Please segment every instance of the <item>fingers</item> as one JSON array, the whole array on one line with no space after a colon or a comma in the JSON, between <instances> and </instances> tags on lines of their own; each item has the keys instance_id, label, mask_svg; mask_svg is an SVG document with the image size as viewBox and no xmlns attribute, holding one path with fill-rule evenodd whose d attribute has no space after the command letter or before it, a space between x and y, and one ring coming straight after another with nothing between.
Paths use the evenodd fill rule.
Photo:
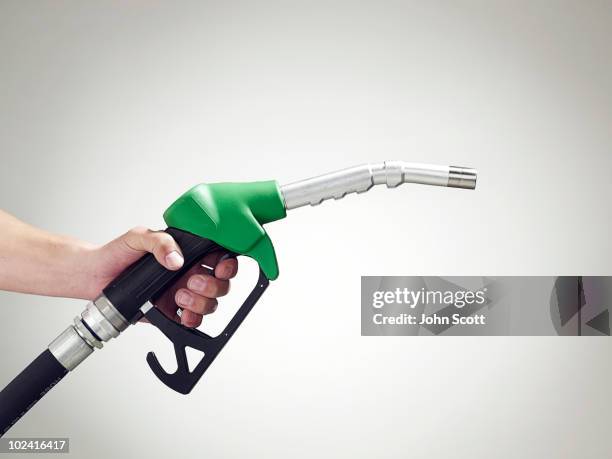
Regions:
<instances>
[{"instance_id":1,"label":"fingers","mask_svg":"<svg viewBox=\"0 0 612 459\"><path fill-rule=\"evenodd\" d=\"M218 303L217 298L226 295L230 289L229 280L216 278L208 274L193 274L188 278L186 286L177 290L174 299L177 305L183 309L181 316L181 323L186 326L192 327L196 327L200 325L202 321L202 316L213 312L217 309ZM227 275L233 275L237 269L234 263L228 263L222 271Z\"/></svg>"},{"instance_id":2,"label":"fingers","mask_svg":"<svg viewBox=\"0 0 612 459\"><path fill-rule=\"evenodd\" d=\"M185 311L187 310L200 315L210 314L216 310L218 304L217 299L200 295L190 290L182 288L175 293L175 302Z\"/></svg>"},{"instance_id":3,"label":"fingers","mask_svg":"<svg viewBox=\"0 0 612 459\"><path fill-rule=\"evenodd\" d=\"M218 279L208 275L197 274L190 277L187 283L187 288L181 288L177 290L174 298L177 305L186 310L202 315L211 313L216 310L218 303L216 298L226 295L229 290L229 281Z\"/></svg>"},{"instance_id":4,"label":"fingers","mask_svg":"<svg viewBox=\"0 0 612 459\"><path fill-rule=\"evenodd\" d=\"M215 270L215 276L219 279L228 280L236 276L238 269L238 263L237 259L233 258L229 258L221 261L216 265Z\"/></svg>"},{"instance_id":5,"label":"fingers","mask_svg":"<svg viewBox=\"0 0 612 459\"><path fill-rule=\"evenodd\" d=\"M201 263L207 266L215 268L215 276L219 278L226 279L232 278L237 274L238 262L235 257L222 259L223 257L228 255L221 251L217 251L207 255L201 260Z\"/></svg>"},{"instance_id":6,"label":"fingers","mask_svg":"<svg viewBox=\"0 0 612 459\"><path fill-rule=\"evenodd\" d=\"M153 231L143 227L136 227L127 232L121 239L128 248L135 251L152 253L155 257L157 261L169 270L178 270L183 264L184 260L179 246L169 234L162 231Z\"/></svg>"},{"instance_id":7,"label":"fingers","mask_svg":"<svg viewBox=\"0 0 612 459\"><path fill-rule=\"evenodd\" d=\"M180 320L183 325L189 327L194 328L199 326L202 322L203 316L193 312L187 309L182 312Z\"/></svg>"},{"instance_id":8,"label":"fingers","mask_svg":"<svg viewBox=\"0 0 612 459\"><path fill-rule=\"evenodd\" d=\"M187 286L188 289L200 295L211 298L217 298L226 295L229 290L229 281L227 280L219 279L209 275L195 274L188 279Z\"/></svg>"}]
</instances>

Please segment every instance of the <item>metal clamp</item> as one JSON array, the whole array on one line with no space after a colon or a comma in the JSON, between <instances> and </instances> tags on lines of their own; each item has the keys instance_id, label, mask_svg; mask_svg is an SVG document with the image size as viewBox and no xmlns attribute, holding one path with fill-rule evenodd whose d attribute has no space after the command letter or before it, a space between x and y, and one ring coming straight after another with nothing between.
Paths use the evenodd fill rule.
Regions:
<instances>
[{"instance_id":1,"label":"metal clamp","mask_svg":"<svg viewBox=\"0 0 612 459\"><path fill-rule=\"evenodd\" d=\"M94 348L102 349L103 343L118 336L129 324L104 295L87 304L84 311L74 319L74 325L71 325L49 344L48 349L54 356L67 370L71 371L90 355L93 353Z\"/></svg>"}]
</instances>

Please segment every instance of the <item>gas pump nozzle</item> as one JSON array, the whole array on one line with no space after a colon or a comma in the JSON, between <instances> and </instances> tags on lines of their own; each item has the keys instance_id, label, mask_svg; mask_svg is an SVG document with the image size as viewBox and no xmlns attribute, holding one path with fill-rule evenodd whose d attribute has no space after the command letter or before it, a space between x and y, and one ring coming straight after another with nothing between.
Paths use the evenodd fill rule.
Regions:
<instances>
[{"instance_id":1,"label":"gas pump nozzle","mask_svg":"<svg viewBox=\"0 0 612 459\"><path fill-rule=\"evenodd\" d=\"M240 183L203 183L190 189L176 200L163 214L168 227L166 231L180 245L185 261L178 271L168 271L150 254L145 255L111 281L100 294L44 351L0 392L0 437L58 382L105 342L120 335L129 325L138 321L143 315L167 337L174 347L178 368L172 372L165 371L152 351L145 358L154 374L166 385L176 391L185 394L190 392L259 299L271 281L277 278L279 273L274 246L262 225L285 218L287 210L310 204L315 205L332 198L339 199L350 193L362 193L381 183L393 188L405 182L470 189L476 186L476 170L467 168L389 161L353 167L282 186L275 181ZM218 336L210 336L198 330L188 328L167 317L154 306L155 301L206 254L219 250L228 255L246 255L257 261L260 269L258 281L234 316ZM201 351L204 355L193 369L187 364L186 347Z\"/></svg>"}]
</instances>

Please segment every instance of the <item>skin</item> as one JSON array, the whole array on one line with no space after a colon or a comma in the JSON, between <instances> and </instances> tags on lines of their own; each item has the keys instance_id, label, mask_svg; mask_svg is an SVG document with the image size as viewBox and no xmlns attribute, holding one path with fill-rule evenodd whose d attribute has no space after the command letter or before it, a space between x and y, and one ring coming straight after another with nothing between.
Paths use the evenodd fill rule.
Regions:
<instances>
[{"instance_id":1,"label":"skin","mask_svg":"<svg viewBox=\"0 0 612 459\"><path fill-rule=\"evenodd\" d=\"M26 224L0 209L0 290L92 300L98 296L106 285L127 267L148 252L153 254L158 262L168 269L177 270L183 265L183 258L179 247L170 235L161 231L154 231L141 227L134 228L106 244L98 246L69 237L53 234ZM238 267L236 258L222 259L222 253L213 253L206 256L186 273L156 301L156 306L169 317L189 327L200 326L204 315L215 312L218 298L228 293L230 285L229 280L236 275ZM182 314L177 315L180 307Z\"/></svg>"}]
</instances>

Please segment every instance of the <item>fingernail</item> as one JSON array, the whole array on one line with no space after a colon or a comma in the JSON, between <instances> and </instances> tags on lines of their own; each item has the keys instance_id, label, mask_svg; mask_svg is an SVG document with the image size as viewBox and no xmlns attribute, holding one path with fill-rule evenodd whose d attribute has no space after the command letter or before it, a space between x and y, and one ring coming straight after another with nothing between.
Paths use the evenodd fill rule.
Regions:
<instances>
[{"instance_id":1,"label":"fingernail","mask_svg":"<svg viewBox=\"0 0 612 459\"><path fill-rule=\"evenodd\" d=\"M180 268L183 264L184 260L181 254L176 251L173 251L166 255L165 260L168 268L172 269L176 269Z\"/></svg>"},{"instance_id":2,"label":"fingernail","mask_svg":"<svg viewBox=\"0 0 612 459\"><path fill-rule=\"evenodd\" d=\"M198 276L193 276L195 277L190 278L188 284L188 288L195 291L202 292L206 286L206 282L203 278Z\"/></svg>"},{"instance_id":3,"label":"fingernail","mask_svg":"<svg viewBox=\"0 0 612 459\"><path fill-rule=\"evenodd\" d=\"M193 302L193 298L189 293L182 291L180 291L177 295L177 303L181 306L188 307L189 305L190 307Z\"/></svg>"}]
</instances>

